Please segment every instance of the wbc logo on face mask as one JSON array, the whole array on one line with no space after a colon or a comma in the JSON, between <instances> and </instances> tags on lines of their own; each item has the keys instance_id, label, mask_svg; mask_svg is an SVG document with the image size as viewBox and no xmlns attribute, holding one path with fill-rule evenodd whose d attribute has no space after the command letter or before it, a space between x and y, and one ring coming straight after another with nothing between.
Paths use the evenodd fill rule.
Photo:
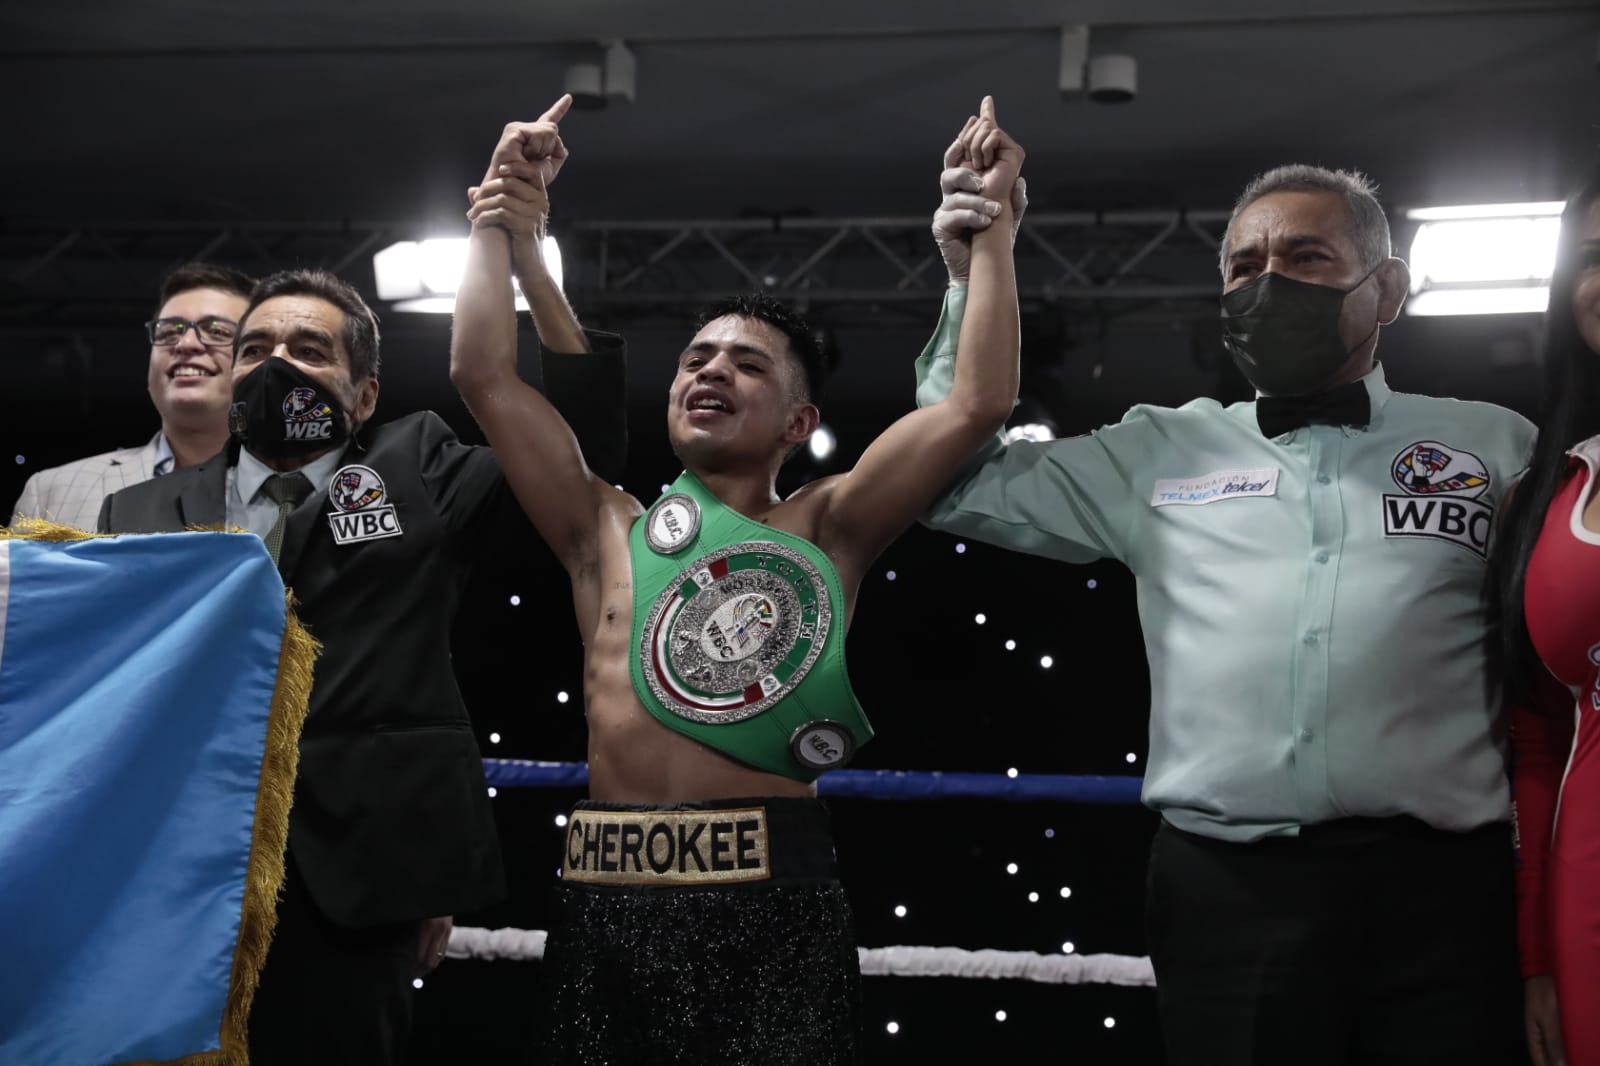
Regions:
<instances>
[{"instance_id":1,"label":"wbc logo on face mask","mask_svg":"<svg viewBox=\"0 0 1600 1066\"><path fill-rule=\"evenodd\" d=\"M336 544L345 545L400 536L402 531L394 506L386 503L386 491L383 481L376 472L366 465L350 464L336 471L329 484L329 499L335 509L327 516Z\"/></svg>"},{"instance_id":2,"label":"wbc logo on face mask","mask_svg":"<svg viewBox=\"0 0 1600 1066\"><path fill-rule=\"evenodd\" d=\"M286 394L282 403L282 409L285 421L285 439L289 441L300 440L332 440L333 428L333 410L327 403L318 400L316 390L298 385Z\"/></svg>"}]
</instances>

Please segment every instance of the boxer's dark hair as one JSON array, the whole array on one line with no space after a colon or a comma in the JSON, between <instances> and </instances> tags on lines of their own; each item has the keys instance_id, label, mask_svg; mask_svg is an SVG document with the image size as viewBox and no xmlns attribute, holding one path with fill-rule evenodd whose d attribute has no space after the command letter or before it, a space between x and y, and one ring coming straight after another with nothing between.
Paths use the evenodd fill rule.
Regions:
<instances>
[{"instance_id":1,"label":"boxer's dark hair","mask_svg":"<svg viewBox=\"0 0 1600 1066\"><path fill-rule=\"evenodd\" d=\"M804 394L794 397L800 402L817 402L836 361L830 358L823 338L800 314L784 302L759 291L754 291L723 298L703 308L696 319L697 330L716 319L730 315L762 321L772 326L787 337L792 354L803 370Z\"/></svg>"}]
</instances>

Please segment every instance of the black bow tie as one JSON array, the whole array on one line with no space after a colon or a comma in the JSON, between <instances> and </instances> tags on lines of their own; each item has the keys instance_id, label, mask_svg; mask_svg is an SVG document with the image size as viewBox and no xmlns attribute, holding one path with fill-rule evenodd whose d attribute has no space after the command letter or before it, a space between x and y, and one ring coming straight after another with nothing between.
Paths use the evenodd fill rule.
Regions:
<instances>
[{"instance_id":1,"label":"black bow tie","mask_svg":"<svg viewBox=\"0 0 1600 1066\"><path fill-rule=\"evenodd\" d=\"M1370 401L1364 382L1357 381L1320 393L1302 396L1263 396L1258 398L1256 412L1259 427L1265 437L1270 438L1313 423L1366 427L1371 420Z\"/></svg>"}]
</instances>

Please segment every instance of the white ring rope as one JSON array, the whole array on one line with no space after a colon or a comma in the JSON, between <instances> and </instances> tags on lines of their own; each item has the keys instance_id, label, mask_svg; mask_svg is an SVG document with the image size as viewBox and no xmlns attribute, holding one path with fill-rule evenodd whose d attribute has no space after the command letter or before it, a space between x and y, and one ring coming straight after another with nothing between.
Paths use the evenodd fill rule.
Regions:
<instances>
[{"instance_id":1,"label":"white ring rope","mask_svg":"<svg viewBox=\"0 0 1600 1066\"><path fill-rule=\"evenodd\" d=\"M859 948L861 971L867 976L942 977L1016 979L1055 984L1107 984L1125 986L1155 986L1154 974L1149 958L1109 954L1061 955L987 949L969 950L951 947L893 946L881 948ZM490 929L460 926L453 928L447 954L450 958L537 960L543 957L547 932L512 928Z\"/></svg>"}]
</instances>

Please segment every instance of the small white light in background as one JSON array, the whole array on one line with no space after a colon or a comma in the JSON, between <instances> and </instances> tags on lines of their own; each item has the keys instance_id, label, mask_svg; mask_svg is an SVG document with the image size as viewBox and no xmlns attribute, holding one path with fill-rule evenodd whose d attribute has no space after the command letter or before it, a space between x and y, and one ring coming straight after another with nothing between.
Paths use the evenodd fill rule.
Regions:
<instances>
[{"instance_id":1,"label":"small white light in background","mask_svg":"<svg viewBox=\"0 0 1600 1066\"><path fill-rule=\"evenodd\" d=\"M966 545L963 543L957 543L954 549L957 554L964 554L966 551Z\"/></svg>"},{"instance_id":2,"label":"small white light in background","mask_svg":"<svg viewBox=\"0 0 1600 1066\"><path fill-rule=\"evenodd\" d=\"M565 827L568 823L568 816L563 813L555 815L555 823L557 827Z\"/></svg>"},{"instance_id":3,"label":"small white light in background","mask_svg":"<svg viewBox=\"0 0 1600 1066\"><path fill-rule=\"evenodd\" d=\"M1132 764L1137 761L1137 754L1130 752L1125 757L1127 763Z\"/></svg>"},{"instance_id":4,"label":"small white light in background","mask_svg":"<svg viewBox=\"0 0 1600 1066\"><path fill-rule=\"evenodd\" d=\"M985 625L987 620L985 613L977 613L974 620L977 625Z\"/></svg>"},{"instance_id":5,"label":"small white light in background","mask_svg":"<svg viewBox=\"0 0 1600 1066\"><path fill-rule=\"evenodd\" d=\"M1039 895L1037 891L1033 891L1028 894L1028 901L1034 903L1039 902Z\"/></svg>"},{"instance_id":6,"label":"small white light in background","mask_svg":"<svg viewBox=\"0 0 1600 1066\"><path fill-rule=\"evenodd\" d=\"M891 1035L897 1034L900 1029L898 1022L894 1021L889 1021L886 1026L886 1031Z\"/></svg>"},{"instance_id":7,"label":"small white light in background","mask_svg":"<svg viewBox=\"0 0 1600 1066\"><path fill-rule=\"evenodd\" d=\"M1091 578L1086 581L1087 588L1092 589L1090 590L1097 588L1098 584L1097 579Z\"/></svg>"},{"instance_id":8,"label":"small white light in background","mask_svg":"<svg viewBox=\"0 0 1600 1066\"><path fill-rule=\"evenodd\" d=\"M1013 767L1007 769L1006 774L1007 778L1016 778L1019 772L1017 768Z\"/></svg>"},{"instance_id":9,"label":"small white light in background","mask_svg":"<svg viewBox=\"0 0 1600 1066\"><path fill-rule=\"evenodd\" d=\"M1064 954L1071 954L1075 952L1075 947L1074 943L1070 941L1067 941L1062 944L1061 949Z\"/></svg>"},{"instance_id":10,"label":"small white light in background","mask_svg":"<svg viewBox=\"0 0 1600 1066\"><path fill-rule=\"evenodd\" d=\"M824 424L819 424L809 438L808 446L812 458L819 462L827 460L834 454L837 444L836 436L830 428Z\"/></svg>"},{"instance_id":11,"label":"small white light in background","mask_svg":"<svg viewBox=\"0 0 1600 1066\"><path fill-rule=\"evenodd\" d=\"M892 570L888 570L885 575L887 581L895 581L897 577L896 571Z\"/></svg>"},{"instance_id":12,"label":"small white light in background","mask_svg":"<svg viewBox=\"0 0 1600 1066\"><path fill-rule=\"evenodd\" d=\"M492 732L489 736L489 740L491 744L499 744L501 740L501 735L497 732Z\"/></svg>"},{"instance_id":13,"label":"small white light in background","mask_svg":"<svg viewBox=\"0 0 1600 1066\"><path fill-rule=\"evenodd\" d=\"M1052 427L1043 423L1027 423L1005 429L1002 435L1003 441L1008 444L1018 441L1047 442L1055 439L1055 433Z\"/></svg>"},{"instance_id":14,"label":"small white light in background","mask_svg":"<svg viewBox=\"0 0 1600 1066\"><path fill-rule=\"evenodd\" d=\"M17 465L21 465L25 464L25 456L19 454L15 456L15 461Z\"/></svg>"},{"instance_id":15,"label":"small white light in background","mask_svg":"<svg viewBox=\"0 0 1600 1066\"><path fill-rule=\"evenodd\" d=\"M1069 898L1072 894L1070 887L1064 886L1059 889L1059 894L1062 899Z\"/></svg>"},{"instance_id":16,"label":"small white light in background","mask_svg":"<svg viewBox=\"0 0 1600 1066\"><path fill-rule=\"evenodd\" d=\"M1114 1028L1116 1023L1114 1017L1106 1017L1104 1020L1104 1027L1108 1029Z\"/></svg>"},{"instance_id":17,"label":"small white light in background","mask_svg":"<svg viewBox=\"0 0 1600 1066\"><path fill-rule=\"evenodd\" d=\"M424 983L421 978L415 978L412 983L414 988L419 990L423 988Z\"/></svg>"},{"instance_id":18,"label":"small white light in background","mask_svg":"<svg viewBox=\"0 0 1600 1066\"><path fill-rule=\"evenodd\" d=\"M1006 871L1009 875L1014 875L1018 873L1018 865L1013 862L1007 864Z\"/></svg>"},{"instance_id":19,"label":"small white light in background","mask_svg":"<svg viewBox=\"0 0 1600 1066\"><path fill-rule=\"evenodd\" d=\"M1003 1022L1007 1019L1007 1012L1004 1010L997 1010L995 1013L995 1017L996 1021Z\"/></svg>"},{"instance_id":20,"label":"small white light in background","mask_svg":"<svg viewBox=\"0 0 1600 1066\"><path fill-rule=\"evenodd\" d=\"M1014 651L1016 647L1016 641L1013 639L1007 639L1004 646L1007 651Z\"/></svg>"},{"instance_id":21,"label":"small white light in background","mask_svg":"<svg viewBox=\"0 0 1600 1066\"><path fill-rule=\"evenodd\" d=\"M905 905L901 904L902 905L896 905L894 909L894 914L898 917L904 918L907 914L907 909Z\"/></svg>"},{"instance_id":22,"label":"small white light in background","mask_svg":"<svg viewBox=\"0 0 1600 1066\"><path fill-rule=\"evenodd\" d=\"M1055 832L1053 828L1045 828L1044 833L1046 839L1053 839L1055 835Z\"/></svg>"},{"instance_id":23,"label":"small white light in background","mask_svg":"<svg viewBox=\"0 0 1600 1066\"><path fill-rule=\"evenodd\" d=\"M1046 655L1041 657L1040 662L1040 666L1045 669L1050 669L1053 665L1053 657Z\"/></svg>"},{"instance_id":24,"label":"small white light in background","mask_svg":"<svg viewBox=\"0 0 1600 1066\"><path fill-rule=\"evenodd\" d=\"M514 594L509 597L510 606L519 606L521 602L521 599L519 595Z\"/></svg>"},{"instance_id":25,"label":"small white light in background","mask_svg":"<svg viewBox=\"0 0 1600 1066\"><path fill-rule=\"evenodd\" d=\"M497 796L497 789L493 786L489 786L487 790L488 796L493 798Z\"/></svg>"},{"instance_id":26,"label":"small white light in background","mask_svg":"<svg viewBox=\"0 0 1600 1066\"><path fill-rule=\"evenodd\" d=\"M563 704L569 702L569 694L565 691L558 691L556 698L557 702Z\"/></svg>"}]
</instances>

